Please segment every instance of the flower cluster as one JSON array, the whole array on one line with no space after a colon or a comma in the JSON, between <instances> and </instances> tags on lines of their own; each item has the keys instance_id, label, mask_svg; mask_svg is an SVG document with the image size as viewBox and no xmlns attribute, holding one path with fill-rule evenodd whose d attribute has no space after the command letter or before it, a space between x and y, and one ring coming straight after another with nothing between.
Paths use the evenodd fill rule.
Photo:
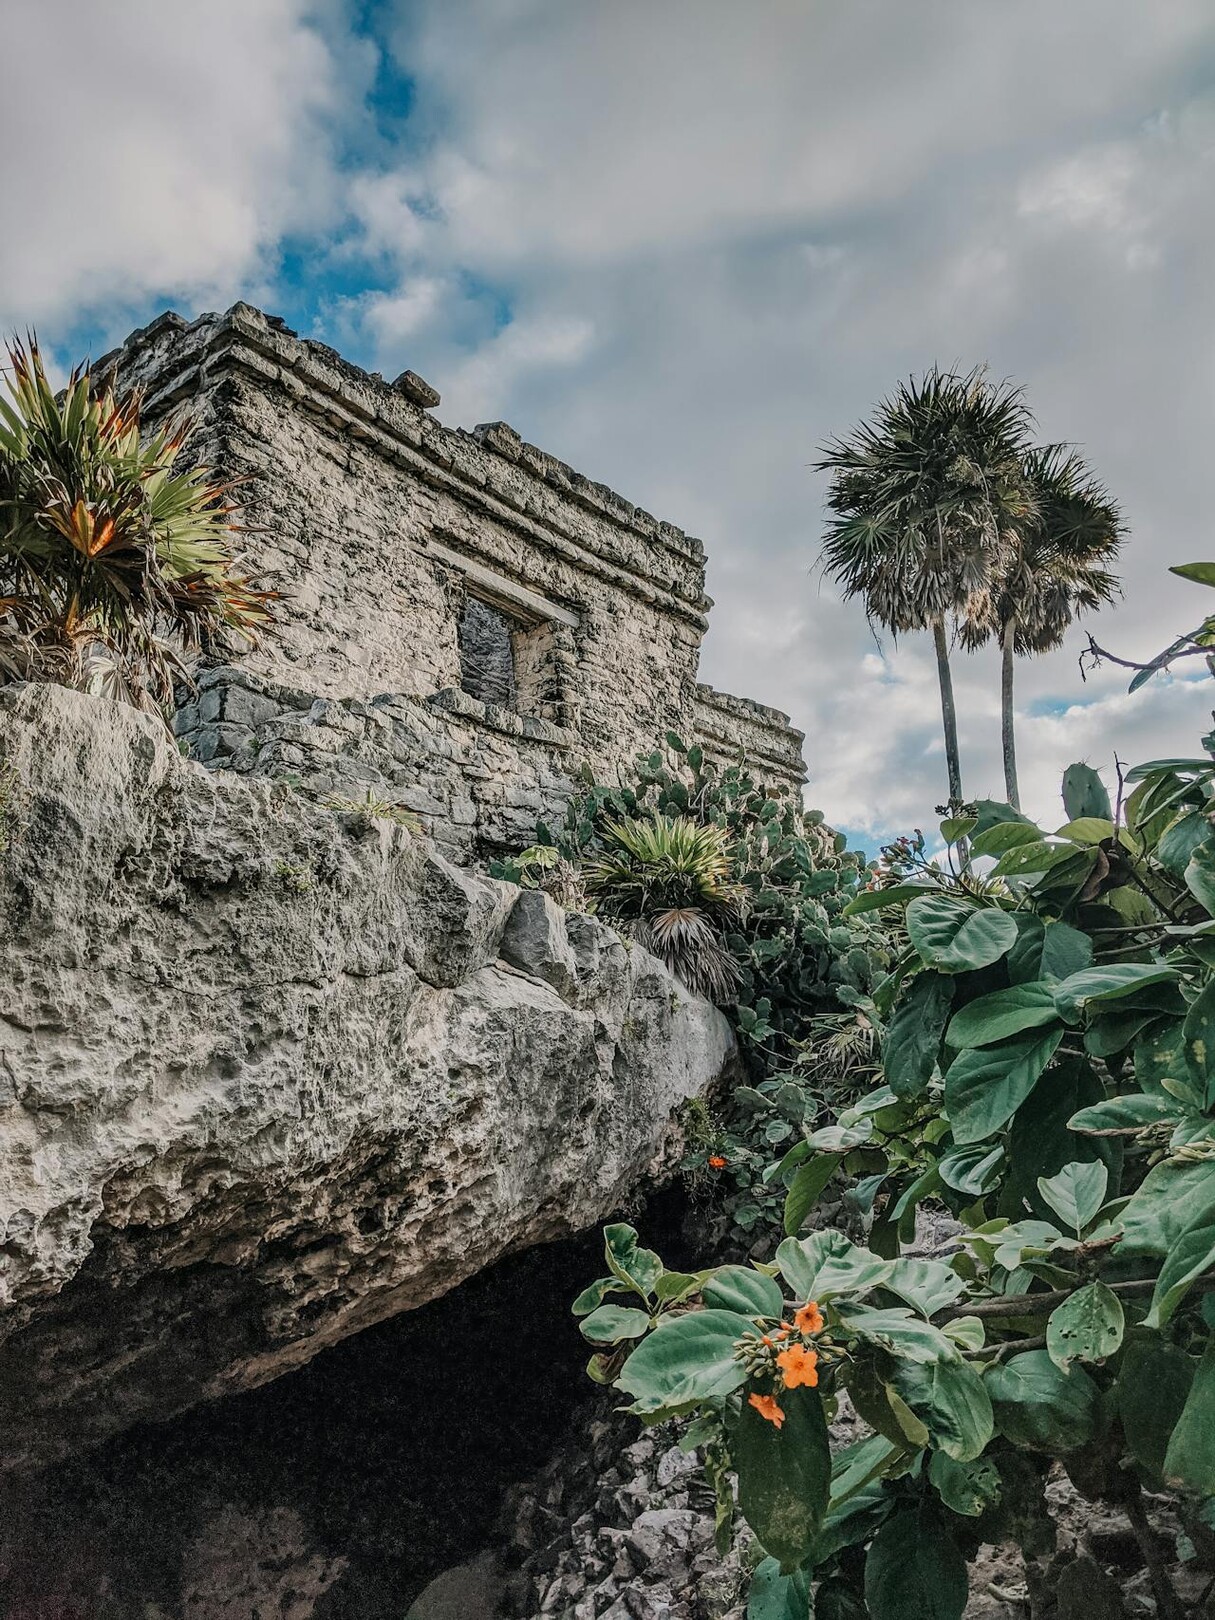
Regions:
<instances>
[{"instance_id":1,"label":"flower cluster","mask_svg":"<svg viewBox=\"0 0 1215 1620\"><path fill-rule=\"evenodd\" d=\"M746 1345L744 1352L753 1376L768 1376L780 1387L789 1391L799 1387L814 1388L818 1383L819 1350L805 1342L824 1331L824 1318L816 1301L808 1301L795 1311L792 1323L782 1323L773 1334L764 1334ZM784 1424L785 1414L774 1395L752 1393L748 1398L749 1405L778 1429Z\"/></svg>"}]
</instances>

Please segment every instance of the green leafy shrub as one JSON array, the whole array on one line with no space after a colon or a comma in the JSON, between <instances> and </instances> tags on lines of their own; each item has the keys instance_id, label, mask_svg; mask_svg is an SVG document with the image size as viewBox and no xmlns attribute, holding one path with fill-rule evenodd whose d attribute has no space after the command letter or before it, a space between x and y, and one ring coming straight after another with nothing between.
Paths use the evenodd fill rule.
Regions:
<instances>
[{"instance_id":1,"label":"green leafy shrub","mask_svg":"<svg viewBox=\"0 0 1215 1620\"><path fill-rule=\"evenodd\" d=\"M727 859L724 871L718 860L712 882L718 897L708 902L687 888L676 892L707 911L737 969L729 994L732 1014L756 1074L763 1076L795 1061L817 1015L862 1007L887 964L886 930L871 918L850 919L844 910L868 877L863 857L788 790L767 786L743 763L718 768L699 748L668 732L664 746L637 762L633 781L612 787L589 781L571 805L561 829L538 828L538 840L583 873L597 908L612 916L626 914L605 903L605 895L648 883L654 905L672 875L633 834L634 850L623 852L618 829L639 821L647 827L679 823L690 842L695 828ZM520 857L494 865L496 875L511 877L522 872ZM622 862L623 854L622 885L599 879Z\"/></svg>"},{"instance_id":2,"label":"green leafy shrub","mask_svg":"<svg viewBox=\"0 0 1215 1620\"><path fill-rule=\"evenodd\" d=\"M716 1000L726 1000L741 976L726 944L724 930L739 920L743 909L743 892L731 879L731 842L722 827L686 816L655 814L602 821L599 850L584 861L583 880L600 913L619 921L694 991Z\"/></svg>"},{"instance_id":3,"label":"green leafy shrub","mask_svg":"<svg viewBox=\"0 0 1215 1620\"><path fill-rule=\"evenodd\" d=\"M204 467L177 468L189 429L183 420L141 438L139 395L118 400L110 389L95 389L88 371L74 371L61 395L50 386L37 344L11 346L7 399L0 398L0 680L38 679L98 689L142 706L171 701L174 681L184 673L180 654L201 648L227 632L249 640L268 617L271 594L257 589L237 570L231 550L236 525L224 490Z\"/></svg>"},{"instance_id":4,"label":"green leafy shrub","mask_svg":"<svg viewBox=\"0 0 1215 1620\"><path fill-rule=\"evenodd\" d=\"M1187 1555L1215 1563L1215 757L1155 761L1130 773L1117 811L1088 767L1068 770L1065 825L1047 832L1007 806L982 802L942 826L951 858L929 861L922 834L888 846L879 870L846 901L846 921L896 916L897 958L864 1002L881 1032L882 1083L828 1120L768 1079L745 1095L783 1156L766 1174L782 1193L786 1235L769 1263L668 1275L657 1256L612 1271L596 1306L620 1289L636 1295L620 1318L589 1317L593 1376L620 1388L644 1422L684 1416L718 1492L721 1538L729 1537L728 1475L737 1474L739 1506L767 1555L756 1573L751 1612L784 1620L823 1614L873 1620L960 1620L967 1598L967 1564L981 1544L1016 1539L1031 1556L1049 1551L1053 1534L1043 1484L1057 1461L1084 1496L1123 1506L1140 1541L1161 1615L1182 1614L1143 1511L1142 1493L1167 1492L1185 1529ZM928 1200L961 1223L955 1250L932 1260L911 1256L917 1206ZM834 1230L805 1231L816 1202L846 1182L866 1235L863 1245ZM831 1457L826 1427L844 1391L871 1433Z\"/></svg>"},{"instance_id":5,"label":"green leafy shrub","mask_svg":"<svg viewBox=\"0 0 1215 1620\"><path fill-rule=\"evenodd\" d=\"M876 1024L869 997L889 966L891 945L884 918L847 916L847 908L870 876L862 857L790 792L763 784L743 762L719 768L696 746L668 732L664 746L637 762L633 781L612 788L588 780L559 830L539 827L540 844L491 868L497 876L549 891L564 904L586 905L616 919L647 918L638 935L689 984L728 1004L752 1082L727 1099L691 1133L683 1169L699 1194L709 1193L739 1242L748 1247L779 1235L785 1189L773 1150L823 1111L863 1090L875 1067Z\"/></svg>"}]
</instances>

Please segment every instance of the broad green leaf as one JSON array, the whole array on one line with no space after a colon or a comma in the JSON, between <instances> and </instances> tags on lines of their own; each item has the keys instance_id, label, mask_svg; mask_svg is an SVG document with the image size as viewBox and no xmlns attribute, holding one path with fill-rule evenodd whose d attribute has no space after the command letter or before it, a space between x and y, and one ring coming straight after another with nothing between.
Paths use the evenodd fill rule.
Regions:
<instances>
[{"instance_id":1,"label":"broad green leaf","mask_svg":"<svg viewBox=\"0 0 1215 1620\"><path fill-rule=\"evenodd\" d=\"M1114 1393L1125 1439L1133 1458L1148 1471L1152 1484L1161 1484L1169 1439L1186 1403L1197 1363L1159 1333L1142 1333L1132 1336L1126 1347Z\"/></svg>"},{"instance_id":2,"label":"broad green leaf","mask_svg":"<svg viewBox=\"0 0 1215 1620\"><path fill-rule=\"evenodd\" d=\"M1215 979L1205 986L1191 1006L1184 1020L1183 1035L1188 1066L1203 1107L1208 1108L1215 1104Z\"/></svg>"},{"instance_id":3,"label":"broad green leaf","mask_svg":"<svg viewBox=\"0 0 1215 1620\"><path fill-rule=\"evenodd\" d=\"M664 1271L656 1285L656 1297L662 1303L680 1302L697 1292L703 1284L706 1274L702 1272L697 1274Z\"/></svg>"},{"instance_id":4,"label":"broad green leaf","mask_svg":"<svg viewBox=\"0 0 1215 1620\"><path fill-rule=\"evenodd\" d=\"M939 1329L903 1308L874 1309L860 1305L837 1305L837 1311L846 1328L866 1341L911 1361L926 1363L938 1360L955 1361L959 1359L958 1349Z\"/></svg>"},{"instance_id":5,"label":"broad green leaf","mask_svg":"<svg viewBox=\"0 0 1215 1620\"><path fill-rule=\"evenodd\" d=\"M1184 1407L1171 1436L1165 1456L1163 1472L1167 1482L1189 1489L1205 1497L1215 1496L1215 1347L1207 1349L1199 1363Z\"/></svg>"},{"instance_id":6,"label":"broad green leaf","mask_svg":"<svg viewBox=\"0 0 1215 1620\"><path fill-rule=\"evenodd\" d=\"M1095 1135L1111 1135L1134 1134L1147 1126L1178 1117L1179 1105L1169 1098L1138 1093L1124 1096L1114 1097L1080 1110L1068 1122L1068 1128L1079 1133Z\"/></svg>"},{"instance_id":7,"label":"broad green leaf","mask_svg":"<svg viewBox=\"0 0 1215 1620\"><path fill-rule=\"evenodd\" d=\"M1184 880L1188 889L1210 914L1215 916L1215 842L1208 841L1196 847L1185 870Z\"/></svg>"},{"instance_id":8,"label":"broad green leaf","mask_svg":"<svg viewBox=\"0 0 1215 1620\"><path fill-rule=\"evenodd\" d=\"M1004 1147L998 1143L994 1145L985 1142L953 1149L942 1157L935 1167L940 1182L956 1191L975 1197L981 1197L996 1185L1005 1159Z\"/></svg>"},{"instance_id":9,"label":"broad green leaf","mask_svg":"<svg viewBox=\"0 0 1215 1620\"><path fill-rule=\"evenodd\" d=\"M1215 563L1202 562L1170 566L1169 571L1189 581L1210 586L1215 585Z\"/></svg>"},{"instance_id":10,"label":"broad green leaf","mask_svg":"<svg viewBox=\"0 0 1215 1620\"><path fill-rule=\"evenodd\" d=\"M878 1370L876 1356L853 1353L845 1368L845 1380L849 1396L859 1416L866 1425L888 1441L904 1450L924 1448L929 1440L927 1428L905 1403L894 1388Z\"/></svg>"},{"instance_id":11,"label":"broad green leaf","mask_svg":"<svg viewBox=\"0 0 1215 1620\"><path fill-rule=\"evenodd\" d=\"M666 1319L630 1354L617 1380L618 1386L634 1398L633 1411L643 1414L727 1395L745 1382L746 1371L734 1357L734 1346L744 1335L755 1332L749 1320L733 1311L708 1309Z\"/></svg>"},{"instance_id":12,"label":"broad green leaf","mask_svg":"<svg viewBox=\"0 0 1215 1620\"><path fill-rule=\"evenodd\" d=\"M954 992L954 982L951 976L929 972L920 975L908 996L894 1014L882 1045L882 1062L887 1083L897 1097L911 1099L920 1097L926 1089L933 1072Z\"/></svg>"},{"instance_id":13,"label":"broad green leaf","mask_svg":"<svg viewBox=\"0 0 1215 1620\"><path fill-rule=\"evenodd\" d=\"M601 1305L608 1294L626 1291L626 1286L615 1276L595 1281L579 1294L572 1304L572 1313L577 1316L585 1316Z\"/></svg>"},{"instance_id":14,"label":"broad green leaf","mask_svg":"<svg viewBox=\"0 0 1215 1620\"><path fill-rule=\"evenodd\" d=\"M882 1286L899 1296L903 1301L929 1318L954 1303L965 1287L963 1279L948 1265L940 1261L911 1258L898 1258L891 1262L891 1269Z\"/></svg>"},{"instance_id":15,"label":"broad green leaf","mask_svg":"<svg viewBox=\"0 0 1215 1620\"><path fill-rule=\"evenodd\" d=\"M1052 1178L1039 1178L1038 1190L1045 1202L1077 1236L1081 1235L1095 1217L1105 1200L1108 1187L1108 1169L1099 1160L1085 1163L1077 1162L1066 1165Z\"/></svg>"},{"instance_id":16,"label":"broad green leaf","mask_svg":"<svg viewBox=\"0 0 1215 1620\"><path fill-rule=\"evenodd\" d=\"M1144 1093L1175 1099L1180 1095L1175 1088L1180 1085L1186 1099L1198 1107L1201 1102L1201 1094L1195 1091L1185 1051L1183 1028L1182 1024L1175 1024L1138 1041L1134 1055L1135 1078Z\"/></svg>"},{"instance_id":17,"label":"broad green leaf","mask_svg":"<svg viewBox=\"0 0 1215 1620\"><path fill-rule=\"evenodd\" d=\"M976 827L978 820L977 816L962 816L943 819L940 823L940 831L943 841L947 844L954 844L960 839L967 837Z\"/></svg>"},{"instance_id":18,"label":"broad green leaf","mask_svg":"<svg viewBox=\"0 0 1215 1620\"><path fill-rule=\"evenodd\" d=\"M1016 926L1010 914L994 908L978 908L966 901L934 893L914 900L907 910L907 929L911 941L926 964L950 972L971 971L997 962L1016 942Z\"/></svg>"},{"instance_id":19,"label":"broad green leaf","mask_svg":"<svg viewBox=\"0 0 1215 1620\"><path fill-rule=\"evenodd\" d=\"M1029 1095L1059 1045L1063 1030L1055 1029L1040 1037L1024 1037L1001 1046L963 1051L950 1066L945 1078L945 1103L956 1143L963 1145L984 1140L1003 1127Z\"/></svg>"},{"instance_id":20,"label":"broad green leaf","mask_svg":"<svg viewBox=\"0 0 1215 1620\"><path fill-rule=\"evenodd\" d=\"M1078 844L1099 844L1113 838L1115 830L1111 819L1095 816L1083 816L1068 822L1057 830L1056 837L1068 839Z\"/></svg>"},{"instance_id":21,"label":"broad green leaf","mask_svg":"<svg viewBox=\"0 0 1215 1620\"><path fill-rule=\"evenodd\" d=\"M838 1154L818 1154L800 1165L788 1190L783 1208L783 1225L787 1235L795 1237L840 1162Z\"/></svg>"},{"instance_id":22,"label":"broad green leaf","mask_svg":"<svg viewBox=\"0 0 1215 1620\"><path fill-rule=\"evenodd\" d=\"M966 1462L957 1462L944 1451L936 1451L931 1456L928 1472L930 1481L946 1506L954 1512L969 1517L977 1517L1000 1500L1003 1484L998 1468L991 1459L982 1457Z\"/></svg>"},{"instance_id":23,"label":"broad green leaf","mask_svg":"<svg viewBox=\"0 0 1215 1620\"><path fill-rule=\"evenodd\" d=\"M800 1239L790 1237L781 1242L776 1251L775 1260L781 1274L787 1282L794 1299L800 1303L815 1297L814 1286L820 1271L829 1257L847 1253L852 1246L844 1234L834 1229L822 1229L811 1233Z\"/></svg>"},{"instance_id":24,"label":"broad green leaf","mask_svg":"<svg viewBox=\"0 0 1215 1620\"><path fill-rule=\"evenodd\" d=\"M1215 1265L1215 1223L1190 1229L1181 1236L1166 1256L1157 1279L1150 1308L1144 1322L1146 1328L1160 1328L1169 1321L1195 1281Z\"/></svg>"},{"instance_id":25,"label":"broad green leaf","mask_svg":"<svg viewBox=\"0 0 1215 1620\"><path fill-rule=\"evenodd\" d=\"M1021 813L1005 802L984 799L974 802L973 807L978 812L978 820L976 828L976 838L980 837L993 827L1000 824L1013 823L1030 826L1039 837L1041 832Z\"/></svg>"},{"instance_id":26,"label":"broad green leaf","mask_svg":"<svg viewBox=\"0 0 1215 1620\"><path fill-rule=\"evenodd\" d=\"M986 1340L985 1328L982 1318L975 1316L954 1317L942 1326L942 1332L953 1342L963 1349L973 1351L983 1347Z\"/></svg>"},{"instance_id":27,"label":"broad green leaf","mask_svg":"<svg viewBox=\"0 0 1215 1620\"><path fill-rule=\"evenodd\" d=\"M967 1361L956 1359L929 1363L903 1362L896 1371L894 1386L910 1408L924 1423L937 1447L958 1462L970 1461L981 1455L992 1437L994 1424L991 1402L982 1378Z\"/></svg>"},{"instance_id":28,"label":"broad green leaf","mask_svg":"<svg viewBox=\"0 0 1215 1620\"><path fill-rule=\"evenodd\" d=\"M584 1337L594 1344L613 1344L632 1339L640 1339L650 1327L650 1316L645 1312L637 1309L605 1304L592 1311L580 1324L580 1329Z\"/></svg>"},{"instance_id":29,"label":"broad green leaf","mask_svg":"<svg viewBox=\"0 0 1215 1620\"><path fill-rule=\"evenodd\" d=\"M1083 1370L1075 1366L1066 1374L1058 1368L1044 1349L1021 1353L988 1370L985 1381L999 1430L1015 1445L1058 1456L1085 1444L1095 1432L1099 1400L1098 1388Z\"/></svg>"},{"instance_id":30,"label":"broad green leaf","mask_svg":"<svg viewBox=\"0 0 1215 1620\"><path fill-rule=\"evenodd\" d=\"M1059 842L1040 837L1034 841L1021 843L1005 852L992 870L992 876L1003 878L1045 874L1077 854L1077 846L1069 842Z\"/></svg>"},{"instance_id":31,"label":"broad green leaf","mask_svg":"<svg viewBox=\"0 0 1215 1620\"><path fill-rule=\"evenodd\" d=\"M821 1302L841 1293L860 1295L868 1292L884 1281L890 1272L891 1263L852 1243L837 1231L814 1232L804 1239L786 1238L776 1250L776 1261L798 1302L813 1299Z\"/></svg>"},{"instance_id":32,"label":"broad green leaf","mask_svg":"<svg viewBox=\"0 0 1215 1620\"><path fill-rule=\"evenodd\" d=\"M998 822L973 837L971 844L972 855L978 857L998 857L1021 844L1041 841L1042 833L1034 824L1024 820Z\"/></svg>"},{"instance_id":33,"label":"broad green leaf","mask_svg":"<svg viewBox=\"0 0 1215 1620\"><path fill-rule=\"evenodd\" d=\"M922 1509L906 1509L884 1522L869 1547L865 1568L865 1599L872 1620L961 1620L968 1598L968 1574L964 1558L938 1516Z\"/></svg>"},{"instance_id":34,"label":"broad green leaf","mask_svg":"<svg viewBox=\"0 0 1215 1620\"><path fill-rule=\"evenodd\" d=\"M659 1256L652 1251L639 1248L637 1231L628 1224L618 1223L604 1228L605 1256L610 1271L646 1299L652 1294L663 1268Z\"/></svg>"},{"instance_id":35,"label":"broad green leaf","mask_svg":"<svg viewBox=\"0 0 1215 1620\"><path fill-rule=\"evenodd\" d=\"M1017 912L1013 914L1017 929L1017 940L1007 955L1006 962L1010 983L1016 985L1033 982L1042 978L1042 952L1045 939L1045 925L1042 918L1030 912Z\"/></svg>"},{"instance_id":36,"label":"broad green leaf","mask_svg":"<svg viewBox=\"0 0 1215 1620\"><path fill-rule=\"evenodd\" d=\"M1032 1219L1028 1219L1008 1225L993 1238L995 1249L995 1263L1010 1271L1017 1269L1026 1254L1035 1251L1048 1252L1063 1246L1075 1246L1075 1240L1066 1239L1058 1229L1049 1223Z\"/></svg>"},{"instance_id":37,"label":"broad green leaf","mask_svg":"<svg viewBox=\"0 0 1215 1620\"><path fill-rule=\"evenodd\" d=\"M1215 1160L1182 1161L1165 1160L1152 1168L1118 1218L1124 1235L1115 1252L1119 1255L1151 1254L1164 1255L1170 1252L1184 1233L1191 1229L1215 1224Z\"/></svg>"},{"instance_id":38,"label":"broad green leaf","mask_svg":"<svg viewBox=\"0 0 1215 1620\"><path fill-rule=\"evenodd\" d=\"M1124 1311L1117 1295L1102 1282L1092 1282L1081 1288L1051 1314L1047 1324L1047 1351L1055 1365L1066 1373L1073 1361L1095 1363L1104 1361L1116 1352L1122 1342L1125 1325Z\"/></svg>"},{"instance_id":39,"label":"broad green leaf","mask_svg":"<svg viewBox=\"0 0 1215 1620\"><path fill-rule=\"evenodd\" d=\"M1207 842L1211 836L1211 824L1206 815L1196 810L1185 810L1162 832L1156 847L1156 857L1168 871L1183 881L1189 863L1199 846Z\"/></svg>"},{"instance_id":40,"label":"broad green leaf","mask_svg":"<svg viewBox=\"0 0 1215 1620\"><path fill-rule=\"evenodd\" d=\"M1055 1001L1061 1017L1071 1023L1078 1023L1085 1006L1092 1001L1109 1001L1129 995L1154 984L1177 981L1176 969L1151 964L1125 963L1088 968L1070 975L1055 986Z\"/></svg>"},{"instance_id":41,"label":"broad green leaf","mask_svg":"<svg viewBox=\"0 0 1215 1620\"><path fill-rule=\"evenodd\" d=\"M796 1572L792 1575L782 1575L778 1559L768 1557L761 1561L752 1575L745 1620L806 1620L809 1613L807 1590L807 1578L803 1572Z\"/></svg>"},{"instance_id":42,"label":"broad green leaf","mask_svg":"<svg viewBox=\"0 0 1215 1620\"><path fill-rule=\"evenodd\" d=\"M1034 981L982 996L962 1007L950 1021L946 1033L947 1044L956 1048L975 1048L990 1045L1035 1028L1057 1024L1059 1019L1050 985L1040 981Z\"/></svg>"},{"instance_id":43,"label":"broad green leaf","mask_svg":"<svg viewBox=\"0 0 1215 1620\"><path fill-rule=\"evenodd\" d=\"M1091 966L1093 953L1092 941L1088 935L1060 921L1046 922L1040 970L1042 979L1063 980Z\"/></svg>"},{"instance_id":44,"label":"broad green leaf","mask_svg":"<svg viewBox=\"0 0 1215 1620\"><path fill-rule=\"evenodd\" d=\"M779 1392L777 1399L785 1418L779 1429L745 1400L732 1440L733 1458L738 1476L740 1510L763 1547L788 1573L808 1555L827 1508L831 1476L831 1463L823 1405L816 1390L800 1387Z\"/></svg>"},{"instance_id":45,"label":"broad green leaf","mask_svg":"<svg viewBox=\"0 0 1215 1620\"><path fill-rule=\"evenodd\" d=\"M858 915L874 910L903 905L924 895L937 892L922 884L905 883L861 892L843 908L841 915L845 917Z\"/></svg>"},{"instance_id":46,"label":"broad green leaf","mask_svg":"<svg viewBox=\"0 0 1215 1620\"><path fill-rule=\"evenodd\" d=\"M702 1292L706 1307L723 1309L753 1318L780 1318L784 1303L780 1287L771 1277L747 1267L728 1265L715 1270L705 1283Z\"/></svg>"}]
</instances>

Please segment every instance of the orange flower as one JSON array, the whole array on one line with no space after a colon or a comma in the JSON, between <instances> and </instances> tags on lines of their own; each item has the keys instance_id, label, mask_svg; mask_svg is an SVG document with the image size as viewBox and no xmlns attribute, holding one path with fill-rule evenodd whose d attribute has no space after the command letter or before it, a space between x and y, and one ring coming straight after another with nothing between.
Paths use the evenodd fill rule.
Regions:
<instances>
[{"instance_id":1,"label":"orange flower","mask_svg":"<svg viewBox=\"0 0 1215 1620\"><path fill-rule=\"evenodd\" d=\"M815 1351L806 1349L799 1344L779 1353L776 1359L783 1376L785 1387L791 1389L801 1385L812 1387L818 1384L817 1363L818 1357Z\"/></svg>"},{"instance_id":2,"label":"orange flower","mask_svg":"<svg viewBox=\"0 0 1215 1620\"><path fill-rule=\"evenodd\" d=\"M727 1161L725 1157L719 1154L709 1156L708 1165L715 1170L720 1170L726 1167Z\"/></svg>"},{"instance_id":3,"label":"orange flower","mask_svg":"<svg viewBox=\"0 0 1215 1620\"><path fill-rule=\"evenodd\" d=\"M815 1301L809 1301L795 1313L794 1322L800 1333L807 1335L812 1335L821 1332L824 1326L824 1320L818 1305Z\"/></svg>"},{"instance_id":4,"label":"orange flower","mask_svg":"<svg viewBox=\"0 0 1215 1620\"><path fill-rule=\"evenodd\" d=\"M779 1430L785 1419L785 1414L773 1396L767 1395L752 1394L749 1398L749 1404L759 1412L760 1416L772 1423Z\"/></svg>"},{"instance_id":5,"label":"orange flower","mask_svg":"<svg viewBox=\"0 0 1215 1620\"><path fill-rule=\"evenodd\" d=\"M783 1339L788 1337L792 1331L791 1327L787 1324L782 1324L777 1330L775 1336L778 1339Z\"/></svg>"}]
</instances>

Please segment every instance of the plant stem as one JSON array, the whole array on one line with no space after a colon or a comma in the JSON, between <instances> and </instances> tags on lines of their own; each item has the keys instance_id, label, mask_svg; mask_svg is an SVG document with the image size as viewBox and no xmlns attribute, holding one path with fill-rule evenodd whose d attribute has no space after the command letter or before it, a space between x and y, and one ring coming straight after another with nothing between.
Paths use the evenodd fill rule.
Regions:
<instances>
[{"instance_id":1,"label":"plant stem","mask_svg":"<svg viewBox=\"0 0 1215 1620\"><path fill-rule=\"evenodd\" d=\"M1069 1288L1019 1296L1009 1296L976 1301L937 1313L935 1321L949 1321L968 1316L987 1318L1016 1318L1048 1314L1072 1296L1076 1289ZM1149 1278L1108 1284L1113 1292L1129 1297L1150 1297L1156 1286L1155 1279ZM1193 1281L1192 1288L1201 1292L1215 1291L1215 1273L1209 1273Z\"/></svg>"},{"instance_id":2,"label":"plant stem","mask_svg":"<svg viewBox=\"0 0 1215 1620\"><path fill-rule=\"evenodd\" d=\"M1159 1620L1186 1620L1186 1613L1169 1577L1156 1533L1148 1522L1137 1485L1124 1502L1127 1515L1150 1577Z\"/></svg>"},{"instance_id":3,"label":"plant stem","mask_svg":"<svg viewBox=\"0 0 1215 1620\"><path fill-rule=\"evenodd\" d=\"M1003 761L1006 792L1009 804L1019 812L1020 808L1015 747L1014 720L1014 648L1016 628L1016 617L1010 617L1003 630L1002 640L1001 695L1001 717Z\"/></svg>"}]
</instances>

